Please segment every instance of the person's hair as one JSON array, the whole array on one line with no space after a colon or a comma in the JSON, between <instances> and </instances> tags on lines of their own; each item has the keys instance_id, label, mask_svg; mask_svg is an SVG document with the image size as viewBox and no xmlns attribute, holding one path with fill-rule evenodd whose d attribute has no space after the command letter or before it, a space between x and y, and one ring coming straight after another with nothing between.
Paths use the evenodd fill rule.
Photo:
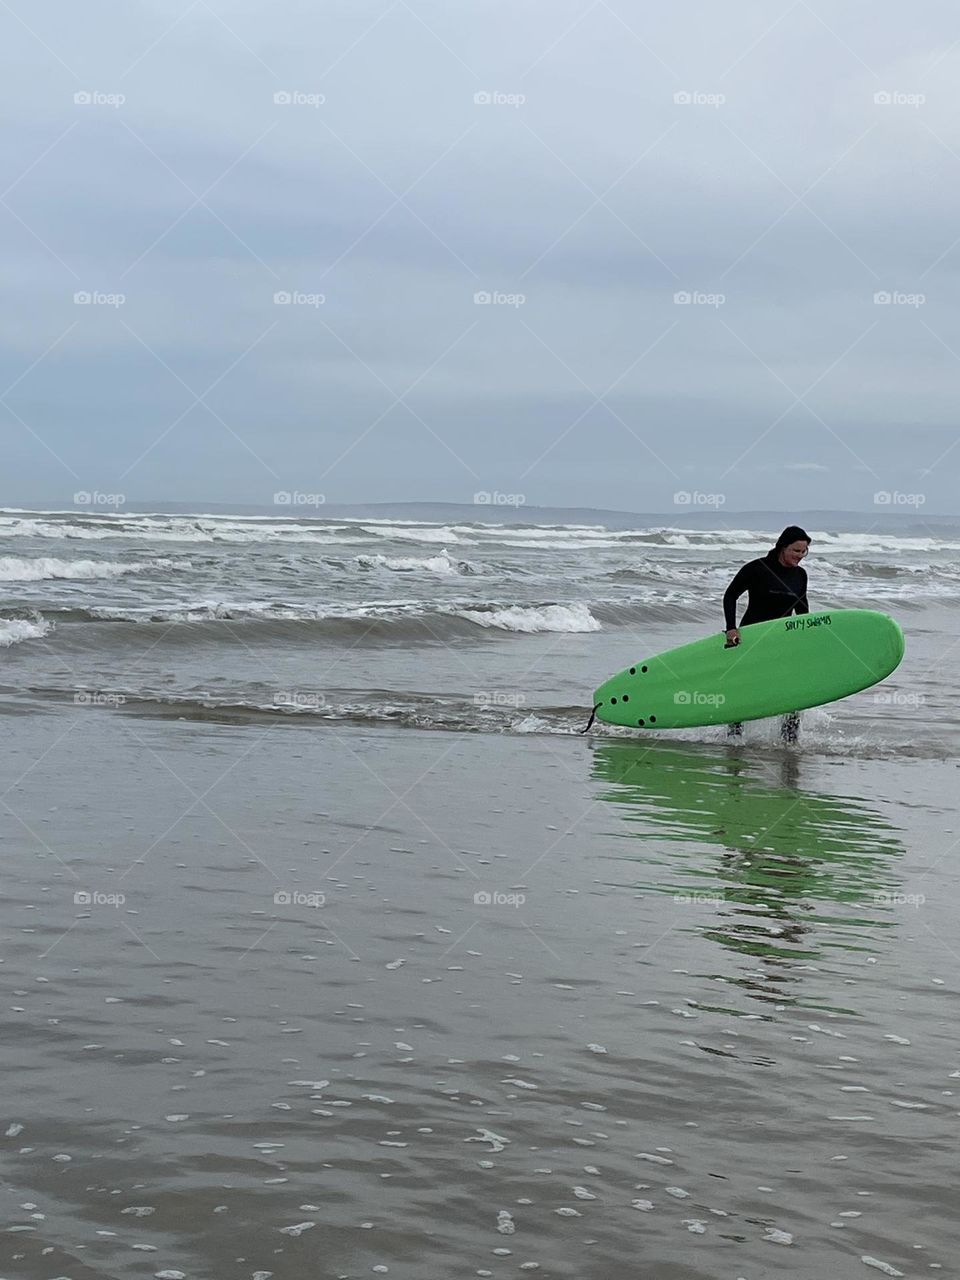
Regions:
<instances>
[{"instance_id":1,"label":"person's hair","mask_svg":"<svg viewBox=\"0 0 960 1280\"><path fill-rule=\"evenodd\" d=\"M810 542L810 535L798 525L788 525L777 540L777 545L772 549L778 554L782 553L783 548L788 547L793 543L806 543L809 548Z\"/></svg>"}]
</instances>

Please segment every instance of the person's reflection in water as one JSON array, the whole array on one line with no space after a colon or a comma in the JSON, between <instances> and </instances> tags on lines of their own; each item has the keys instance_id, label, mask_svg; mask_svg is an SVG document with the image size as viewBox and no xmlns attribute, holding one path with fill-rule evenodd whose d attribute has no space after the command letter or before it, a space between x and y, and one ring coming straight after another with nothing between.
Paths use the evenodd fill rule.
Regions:
<instances>
[{"instance_id":1,"label":"person's reflection in water","mask_svg":"<svg viewBox=\"0 0 960 1280\"><path fill-rule=\"evenodd\" d=\"M780 785L786 789L798 789L800 778L800 757L794 754L782 754L778 762L780 778Z\"/></svg>"},{"instance_id":2,"label":"person's reflection in water","mask_svg":"<svg viewBox=\"0 0 960 1280\"><path fill-rule=\"evenodd\" d=\"M698 930L730 952L759 962L754 969L715 976L746 989L754 998L784 1003L784 984L800 984L817 963L834 952L873 946L867 935L890 926L890 921L856 909L865 898L890 889L891 861L904 853L893 827L860 800L802 788L802 759L791 753L760 762L739 751L718 753L692 745L637 746L627 743L598 743L594 749L594 777L613 785L598 796L617 805L643 843L631 859L659 877L652 883L632 885L682 898L691 894L721 900L719 920Z\"/></svg>"},{"instance_id":3,"label":"person's reflection in water","mask_svg":"<svg viewBox=\"0 0 960 1280\"><path fill-rule=\"evenodd\" d=\"M790 974L790 962L800 958L813 958L817 952L801 949L811 925L800 918L799 912L813 912L813 906L804 900L802 878L810 873L810 860L807 854L792 858L784 848L778 849L772 857L766 857L763 846L742 844L720 855L724 877L733 889L726 894L726 901L738 903L738 908L725 914L730 923L726 929L707 929L704 934L738 951L762 960L765 966L763 973L735 980L759 999L783 1002L785 995L781 985L799 980ZM774 776L783 790L798 792L800 777L799 757L785 755L763 767L763 776ZM729 773L738 779L744 769L732 764ZM728 833L721 828L717 832L724 837Z\"/></svg>"}]
</instances>

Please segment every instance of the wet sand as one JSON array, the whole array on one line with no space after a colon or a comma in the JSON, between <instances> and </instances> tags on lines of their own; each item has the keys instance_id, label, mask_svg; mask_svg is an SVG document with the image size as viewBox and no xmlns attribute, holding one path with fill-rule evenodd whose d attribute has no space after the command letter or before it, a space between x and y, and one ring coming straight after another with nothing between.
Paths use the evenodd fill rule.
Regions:
<instances>
[{"instance_id":1,"label":"wet sand","mask_svg":"<svg viewBox=\"0 0 960 1280\"><path fill-rule=\"evenodd\" d=\"M108 708L5 715L0 780L6 806L2 916L4 1158L1 1280L109 1277L424 1277L483 1276L724 1278L954 1274L956 1142L960 1080L957 826L953 762L862 760L697 745L164 720Z\"/></svg>"}]
</instances>

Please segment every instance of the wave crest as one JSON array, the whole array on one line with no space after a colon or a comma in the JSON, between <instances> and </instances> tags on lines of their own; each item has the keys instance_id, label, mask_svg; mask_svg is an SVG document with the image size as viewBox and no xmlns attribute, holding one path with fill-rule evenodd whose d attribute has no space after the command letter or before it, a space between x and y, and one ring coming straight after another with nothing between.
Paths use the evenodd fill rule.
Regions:
<instances>
[{"instance_id":1,"label":"wave crest","mask_svg":"<svg viewBox=\"0 0 960 1280\"><path fill-rule=\"evenodd\" d=\"M79 560L65 560L48 557L24 558L4 555L0 560L0 581L19 582L53 580L57 579L84 580L108 579L147 570L176 568L187 569L192 567L189 561L180 561L172 559L159 559L151 561L138 561L126 563L85 559Z\"/></svg>"},{"instance_id":2,"label":"wave crest","mask_svg":"<svg viewBox=\"0 0 960 1280\"><path fill-rule=\"evenodd\" d=\"M571 605L557 604L537 606L514 606L488 609L470 608L456 611L456 615L485 628L496 628L508 631L528 633L543 632L583 632L598 631L602 629L601 623L592 615L586 604L576 603Z\"/></svg>"},{"instance_id":3,"label":"wave crest","mask_svg":"<svg viewBox=\"0 0 960 1280\"><path fill-rule=\"evenodd\" d=\"M481 571L467 560L453 560L445 548L438 555L430 557L392 557L381 554L361 554L356 557L356 562L361 569L381 568L396 572L411 572L422 571L446 576L471 575Z\"/></svg>"},{"instance_id":4,"label":"wave crest","mask_svg":"<svg viewBox=\"0 0 960 1280\"><path fill-rule=\"evenodd\" d=\"M25 641L45 637L53 628L53 624L38 614L34 619L14 618L0 618L0 647L8 647Z\"/></svg>"}]
</instances>

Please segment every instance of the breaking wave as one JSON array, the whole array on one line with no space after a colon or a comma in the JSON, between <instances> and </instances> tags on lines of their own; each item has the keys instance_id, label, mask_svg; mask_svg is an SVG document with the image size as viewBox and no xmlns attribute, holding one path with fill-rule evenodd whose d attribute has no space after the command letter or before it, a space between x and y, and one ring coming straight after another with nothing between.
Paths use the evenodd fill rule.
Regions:
<instances>
[{"instance_id":1,"label":"breaking wave","mask_svg":"<svg viewBox=\"0 0 960 1280\"><path fill-rule=\"evenodd\" d=\"M138 572L172 568L187 569L192 567L189 561L162 559L124 563L111 561L77 560L65 560L46 557L26 558L6 556L0 558L0 581L21 582L63 579L84 580L107 579Z\"/></svg>"},{"instance_id":2,"label":"breaking wave","mask_svg":"<svg viewBox=\"0 0 960 1280\"><path fill-rule=\"evenodd\" d=\"M38 616L34 619L16 618L0 618L0 648L5 648L26 641L45 637L53 628L53 624L45 618Z\"/></svg>"}]
</instances>

